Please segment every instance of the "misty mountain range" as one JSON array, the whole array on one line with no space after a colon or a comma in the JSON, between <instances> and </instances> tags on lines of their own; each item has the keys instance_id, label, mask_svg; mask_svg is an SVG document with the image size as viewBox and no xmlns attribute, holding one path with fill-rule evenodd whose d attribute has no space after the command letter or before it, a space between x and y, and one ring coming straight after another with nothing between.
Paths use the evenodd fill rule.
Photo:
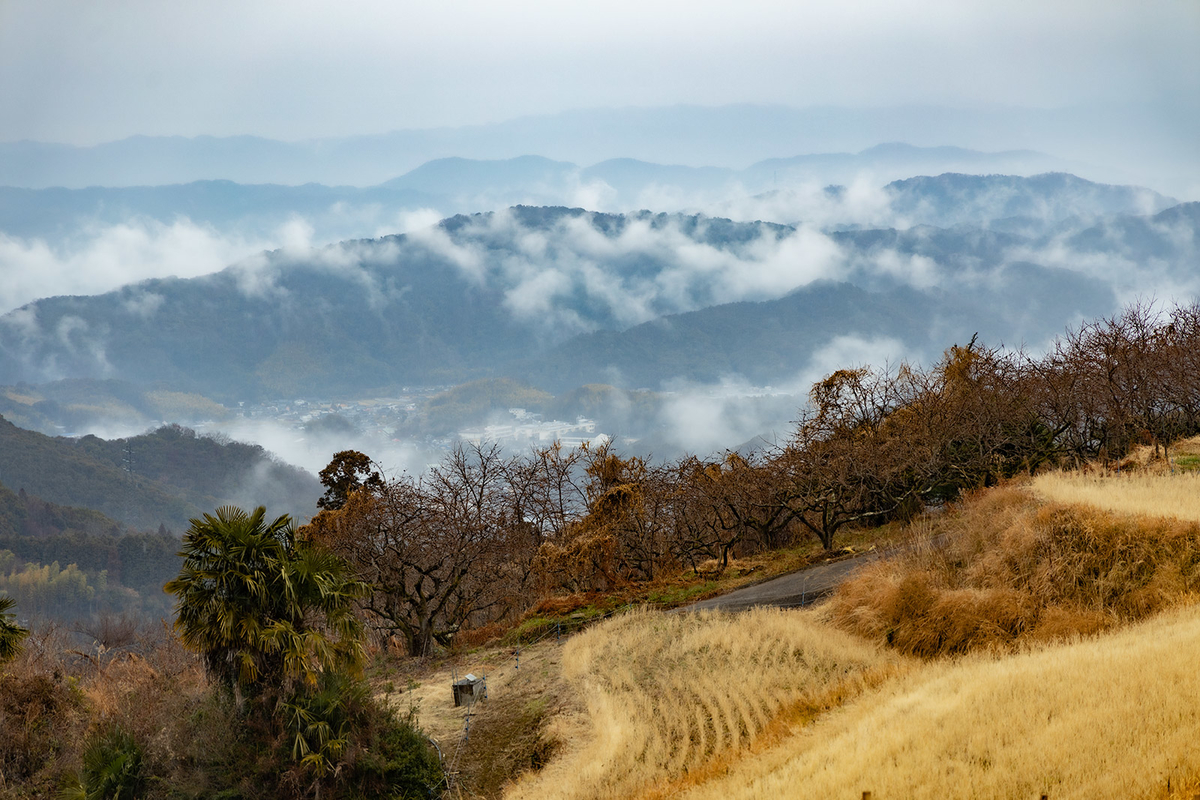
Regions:
<instances>
[{"instance_id":1,"label":"misty mountain range","mask_svg":"<svg viewBox=\"0 0 1200 800\"><path fill-rule=\"evenodd\" d=\"M560 207L517 207L499 212L456 216L410 234L344 242L324 248L275 250L205 277L152 279L99 295L44 298L0 317L0 383L112 377L206 395L227 402L267 397L351 395L405 385L449 384L487 376L514 376L556 393L588 382L657 389L679 381L745 380L772 384L824 366L822 359L876 360L881 353L934 356L947 345L979 333L985 342L1038 346L1075 320L1107 313L1128 296L1161 287L1185 296L1195 290L1200 204L1185 204L1148 214L1171 200L1146 190L1098 185L1063 174L1031 177L941 175L892 183L887 196L912 219L935 219L951 227L845 228L733 221L696 214L606 214Z\"/></svg>"},{"instance_id":2,"label":"misty mountain range","mask_svg":"<svg viewBox=\"0 0 1200 800\"><path fill-rule=\"evenodd\" d=\"M1153 108L1080 107L1055 109L994 108L989 110L922 106L883 108L810 107L806 108L744 104L711 107L685 106L577 110L471 127L401 130L385 134L286 142L250 136L134 137L87 147L28 141L0 143L0 184L30 188L161 185L216 178L245 183L301 184L315 181L332 185L372 186L438 158L509 159L532 151L557 161L592 164L622 156L644 161L734 167L786 154L860 150L885 141L907 141L922 145L955 141L983 151L1018 148L1070 154L1081 163L1021 167L993 165L986 172L1064 169L1102 180L1147 182L1147 173L1120 173L1104 164L1139 165L1164 180L1195 183L1194 173L1180 175L1180 164L1194 164L1195 141L1176 141L1156 120ZM875 176L881 182L930 171L966 170L964 165L942 164ZM1157 153L1155 163L1142 163Z\"/></svg>"},{"instance_id":3,"label":"misty mountain range","mask_svg":"<svg viewBox=\"0 0 1200 800\"><path fill-rule=\"evenodd\" d=\"M149 219L168 224L180 218L218 229L263 234L299 216L312 226L318 240L353 238L395 225L399 213L424 209L446 216L505 208L514 205L581 205L593 210L717 211L726 216L793 222L805 216L803 204L778 193L799 186L811 193L829 185L849 183L865 173L884 182L888 177L955 172L1024 174L1062 168L1064 162L1030 151L987 153L957 148L891 144L875 146L856 154L840 153L769 159L742 170L657 164L627 158L608 160L586 167L533 155L497 161L453 157L431 161L386 182L364 188L308 183L296 186L272 184L246 185L224 180L207 180L175 185L33 189L0 185L0 231L12 236L61 241L84 229ZM1087 204L1089 213L1127 213L1137 210L1159 210L1173 203L1145 189L1142 203L1129 198L1130 189L1093 184L1114 196L1107 202ZM730 198L750 198L765 193L764 202L741 209L727 206ZM943 225L944 213L921 216L919 221ZM1081 190L1076 186L1056 196L1078 196ZM900 203L906 212L920 212L910 203ZM898 198L906 194L904 187L897 187Z\"/></svg>"}]
</instances>

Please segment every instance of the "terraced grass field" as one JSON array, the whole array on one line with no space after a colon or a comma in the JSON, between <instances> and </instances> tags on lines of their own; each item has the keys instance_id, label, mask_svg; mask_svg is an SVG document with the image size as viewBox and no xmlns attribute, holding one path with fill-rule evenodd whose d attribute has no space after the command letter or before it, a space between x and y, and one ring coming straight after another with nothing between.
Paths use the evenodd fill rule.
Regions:
<instances>
[{"instance_id":1,"label":"terraced grass field","mask_svg":"<svg viewBox=\"0 0 1200 800\"><path fill-rule=\"evenodd\" d=\"M728 762L730 754L740 753L761 740L767 729L832 708L903 669L903 660L855 637L825 627L803 612L759 608L737 616L710 613L682 615L643 610L618 617L570 640L563 653L563 674L585 702L590 725L588 734L539 774L522 781L508 796L515 798L625 798L674 792L688 775Z\"/></svg>"}]
</instances>

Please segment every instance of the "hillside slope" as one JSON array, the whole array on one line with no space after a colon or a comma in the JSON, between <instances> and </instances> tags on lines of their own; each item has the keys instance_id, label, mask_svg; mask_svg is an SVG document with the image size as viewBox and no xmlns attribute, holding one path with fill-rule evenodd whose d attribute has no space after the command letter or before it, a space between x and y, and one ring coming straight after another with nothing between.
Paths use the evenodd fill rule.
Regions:
<instances>
[{"instance_id":1,"label":"hillside slope","mask_svg":"<svg viewBox=\"0 0 1200 800\"><path fill-rule=\"evenodd\" d=\"M622 387L660 388L679 378L697 382L712 382L734 377L762 385L792 381L824 347L838 347L840 342L878 342L911 352L934 352L942 342L967 342L977 333L985 341L1022 343L1047 336L1046 321L1101 314L1113 303L1111 290L1078 274L1028 265L1009 266L1010 288L985 295L963 290L917 290L904 286L871 291L846 283L816 282L776 300L725 304L683 314L666 316L623 331L605 331L581 335L550 350L544 356L513 366L512 373L551 391L564 391L599 378Z\"/></svg>"},{"instance_id":2,"label":"hillside slope","mask_svg":"<svg viewBox=\"0 0 1200 800\"><path fill-rule=\"evenodd\" d=\"M15 491L21 490L58 505L92 509L139 530L154 530L163 525L179 534L188 527L188 520L225 504L266 505L271 513L291 513L302 517L312 513L321 487L315 478L299 469L277 463L261 447L233 442L222 443L174 425L146 434L110 442L91 435L76 439L49 436L19 428L0 416L0 482Z\"/></svg>"},{"instance_id":3,"label":"hillside slope","mask_svg":"<svg viewBox=\"0 0 1200 800\"><path fill-rule=\"evenodd\" d=\"M21 489L17 493L0 483L0 541L19 538L37 538L78 535L93 536L103 535L116 536L125 530L124 525L97 511L45 502Z\"/></svg>"}]
</instances>

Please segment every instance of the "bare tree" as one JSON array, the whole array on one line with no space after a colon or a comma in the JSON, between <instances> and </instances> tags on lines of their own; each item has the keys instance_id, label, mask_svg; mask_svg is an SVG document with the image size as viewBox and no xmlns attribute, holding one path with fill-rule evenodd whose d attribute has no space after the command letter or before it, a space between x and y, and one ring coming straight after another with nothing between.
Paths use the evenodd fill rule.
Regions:
<instances>
[{"instance_id":1,"label":"bare tree","mask_svg":"<svg viewBox=\"0 0 1200 800\"><path fill-rule=\"evenodd\" d=\"M684 459L677 467L679 518L676 528L677 549L680 561L695 568L697 559L703 556L719 560L721 570L727 567L730 556L740 549L776 549L789 543L791 525L799 512L792 504L792 484L788 473L791 462L777 454L744 456L735 452L728 452L720 462L703 462L693 457Z\"/></svg>"},{"instance_id":2,"label":"bare tree","mask_svg":"<svg viewBox=\"0 0 1200 800\"><path fill-rule=\"evenodd\" d=\"M510 552L523 583L533 591L534 583L544 583L544 561L539 555L545 547L561 547L568 538L571 527L586 514L585 476L583 463L585 452L582 448L566 448L556 442L550 446L536 449L527 457L510 460L507 465L508 502L513 522L519 529L516 534L524 540L515 543Z\"/></svg>"},{"instance_id":3,"label":"bare tree","mask_svg":"<svg viewBox=\"0 0 1200 800\"><path fill-rule=\"evenodd\" d=\"M458 447L422 480L405 476L353 492L341 510L318 515L304 533L348 559L359 577L375 588L363 604L375 626L402 635L412 655L426 654L434 641L446 644L469 619L480 624L505 615L518 604L522 580L512 549L523 544L521 520L514 516L508 482L509 466L497 447Z\"/></svg>"},{"instance_id":4,"label":"bare tree","mask_svg":"<svg viewBox=\"0 0 1200 800\"><path fill-rule=\"evenodd\" d=\"M628 579L652 580L670 559L668 536L673 508L667 470L649 465L645 460L637 457L622 458L613 451L610 442L587 450L585 471L589 479L586 485L587 515L579 524L581 531L597 532L612 538L616 573Z\"/></svg>"},{"instance_id":5,"label":"bare tree","mask_svg":"<svg viewBox=\"0 0 1200 800\"><path fill-rule=\"evenodd\" d=\"M793 437L776 462L790 477L790 505L798 520L816 536L827 550L832 548L834 536L845 525L868 520L897 510L928 484L923 478L930 466L914 457L913 443L903 440L888 423L893 414L905 404L900 389L914 382L890 374L861 368L840 370L815 385L810 393L811 408L803 416ZM898 373L903 377L909 369L903 365Z\"/></svg>"},{"instance_id":6,"label":"bare tree","mask_svg":"<svg viewBox=\"0 0 1200 800\"><path fill-rule=\"evenodd\" d=\"M1049 427L1062 432L1065 447L1080 461L1092 457L1120 457L1140 441L1154 446L1156 454L1171 440L1195 428L1200 399L1196 375L1200 337L1196 305L1174 308L1168 314L1151 302L1137 302L1112 317L1086 322L1066 333L1038 367L1043 386L1041 411Z\"/></svg>"}]
</instances>

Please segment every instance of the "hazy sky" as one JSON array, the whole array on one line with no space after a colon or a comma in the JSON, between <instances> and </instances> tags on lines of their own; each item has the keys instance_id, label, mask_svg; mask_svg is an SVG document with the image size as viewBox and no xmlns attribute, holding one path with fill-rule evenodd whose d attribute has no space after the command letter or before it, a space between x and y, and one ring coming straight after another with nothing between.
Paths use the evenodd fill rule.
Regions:
<instances>
[{"instance_id":1,"label":"hazy sky","mask_svg":"<svg viewBox=\"0 0 1200 800\"><path fill-rule=\"evenodd\" d=\"M252 134L287 139L490 122L575 108L637 105L755 103L868 106L926 103L970 107L1137 103L1200 106L1200 0L860 0L856 2L614 0L598 3L528 0L480 0L327 2L107 0L0 0L0 141L28 139L90 144L136 134Z\"/></svg>"}]
</instances>

